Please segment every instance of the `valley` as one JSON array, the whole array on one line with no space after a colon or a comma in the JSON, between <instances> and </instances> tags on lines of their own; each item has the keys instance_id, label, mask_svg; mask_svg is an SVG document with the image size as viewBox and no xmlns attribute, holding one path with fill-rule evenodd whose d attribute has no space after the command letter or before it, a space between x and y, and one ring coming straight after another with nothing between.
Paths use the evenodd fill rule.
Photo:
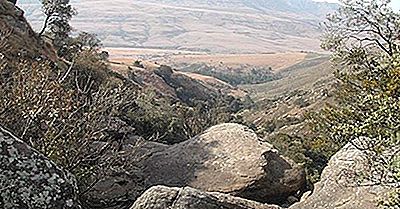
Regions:
<instances>
[{"instance_id":1,"label":"valley","mask_svg":"<svg viewBox=\"0 0 400 209\"><path fill-rule=\"evenodd\" d=\"M119 48L106 48L115 69L120 69L121 66L130 66L135 69L134 65L135 61L144 65L145 69L153 70L162 65L170 66L178 73L183 74L208 86L242 99L248 96L254 102L254 106L247 110L241 112L240 114L247 122L261 127L265 124L274 123L270 120L280 121L281 125L271 132L278 133L296 134L305 130L299 128L303 122L305 113L314 109L322 107L330 98L330 93L334 86L333 72L328 55L315 53L297 52L254 54L212 54L208 53L174 50ZM205 67L213 72L224 73L231 75L237 75L243 78L246 73L254 73L254 70L270 69L271 79L267 81L259 83L235 84L229 78L222 80L215 76L210 76L209 71L203 71ZM297 118L295 122L287 122L288 118Z\"/></svg>"},{"instance_id":2,"label":"valley","mask_svg":"<svg viewBox=\"0 0 400 209\"><path fill-rule=\"evenodd\" d=\"M339 4L309 0L54 0L0 0L0 165L0 191L0 208L11 209L17 208L118 209L333 209L339 206L344 209L377 209L378 203L390 206L399 203L400 147L398 138L400 77L399 57L400 15L392 12L387 1L343 1ZM326 20L326 15L335 11L336 17ZM389 16L370 14L369 10ZM44 21L44 11L51 15ZM359 29L359 34L346 36ZM358 18L365 11L365 19ZM378 27L377 31L364 29ZM375 40L363 46L364 41ZM358 47L352 38L361 43Z\"/></svg>"},{"instance_id":3,"label":"valley","mask_svg":"<svg viewBox=\"0 0 400 209\"><path fill-rule=\"evenodd\" d=\"M153 0L117 0L113 1L97 0L71 0L73 7L79 8L78 15L72 19L72 24L75 29L97 34L106 47L114 47L177 50L228 54L235 53L263 53L297 51L308 51L321 52L319 45L319 38L321 34L319 23L324 19L326 14L336 8L336 4L318 3L308 0L285 0L249 1L245 0L225 1L216 0L208 1L178 0L159 1ZM42 25L43 18L39 0L20 0L19 4L35 29L39 30Z\"/></svg>"}]
</instances>

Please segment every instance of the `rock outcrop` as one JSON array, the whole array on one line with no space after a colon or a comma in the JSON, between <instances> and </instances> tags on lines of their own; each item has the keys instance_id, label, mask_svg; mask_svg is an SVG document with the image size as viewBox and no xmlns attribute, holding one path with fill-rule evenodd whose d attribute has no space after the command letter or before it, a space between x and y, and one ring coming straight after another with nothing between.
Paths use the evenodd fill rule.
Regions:
<instances>
[{"instance_id":1,"label":"rock outcrop","mask_svg":"<svg viewBox=\"0 0 400 209\"><path fill-rule=\"evenodd\" d=\"M189 186L203 191L214 192L220 192L254 200L261 202L276 203L285 201L287 197L296 193L305 185L305 174L303 169L299 167L293 162L279 155L277 151L269 144L261 141L253 131L244 126L236 124L222 124L209 129L202 134L184 142L169 147L163 151L155 153L143 162L145 176L147 176L146 184L151 186L158 185L164 185L176 187L182 187Z\"/></svg>"},{"instance_id":2,"label":"rock outcrop","mask_svg":"<svg viewBox=\"0 0 400 209\"><path fill-rule=\"evenodd\" d=\"M51 44L45 42L37 35L28 22L25 18L22 10L15 6L14 1L0 0L0 57L5 56L14 59L18 57L31 57L35 58L40 57L44 57L53 61L56 61L58 58L55 50Z\"/></svg>"},{"instance_id":3,"label":"rock outcrop","mask_svg":"<svg viewBox=\"0 0 400 209\"><path fill-rule=\"evenodd\" d=\"M93 206L104 208L118 208L122 205L130 205L147 189L153 186L162 185L173 187L191 187L206 192L219 192L264 203L281 203L286 202L287 198L301 190L305 183L305 175L304 170L291 161L279 155L272 145L261 141L254 132L244 126L236 124L222 124L209 129L202 134L182 143L171 145L166 145L152 142L148 142L135 147L135 153L130 155L134 159L132 168L126 172L113 175L99 182L88 195L93 198ZM107 202L116 202L119 206L107 206ZM132 162L129 158L123 162Z\"/></svg>"},{"instance_id":4,"label":"rock outcrop","mask_svg":"<svg viewBox=\"0 0 400 209\"><path fill-rule=\"evenodd\" d=\"M264 204L220 193L209 193L200 191L189 187L181 188L172 188L161 186L157 186L151 188L142 195L134 204L131 209L197 209L278 209L279 207L275 206L271 206Z\"/></svg>"},{"instance_id":5,"label":"rock outcrop","mask_svg":"<svg viewBox=\"0 0 400 209\"><path fill-rule=\"evenodd\" d=\"M62 209L69 209L78 208L77 194L77 190L76 182L73 176L68 173L57 166L44 156L18 139L9 132L0 126L0 204L0 208L9 209L13 209L17 208L22 209L32 208L51 209L57 208Z\"/></svg>"},{"instance_id":6,"label":"rock outcrop","mask_svg":"<svg viewBox=\"0 0 400 209\"><path fill-rule=\"evenodd\" d=\"M354 184L357 180L351 172L362 170L365 164L362 151L357 150L353 145L348 144L331 158L328 165L324 170L321 176L321 181L315 185L315 188L312 194L307 197L302 198L302 201L289 208L292 209L306 209L310 208L315 209L371 209L378 208L379 197L383 197L387 190L383 187L378 185L372 186L361 186Z\"/></svg>"},{"instance_id":7,"label":"rock outcrop","mask_svg":"<svg viewBox=\"0 0 400 209\"><path fill-rule=\"evenodd\" d=\"M17 0L7 0L10 2L15 5L17 2Z\"/></svg>"},{"instance_id":8,"label":"rock outcrop","mask_svg":"<svg viewBox=\"0 0 400 209\"><path fill-rule=\"evenodd\" d=\"M138 165L138 161L145 159L155 153L160 152L168 148L168 145L154 142L150 142L136 143L141 139L133 139L133 144L129 144L129 142L124 142L123 151L130 154L120 159L120 161L129 165L126 170L113 172L100 181L87 193L85 198L90 206L94 208L111 209L115 209L126 208L132 205L132 203L150 186L145 184L145 175Z\"/></svg>"}]
</instances>

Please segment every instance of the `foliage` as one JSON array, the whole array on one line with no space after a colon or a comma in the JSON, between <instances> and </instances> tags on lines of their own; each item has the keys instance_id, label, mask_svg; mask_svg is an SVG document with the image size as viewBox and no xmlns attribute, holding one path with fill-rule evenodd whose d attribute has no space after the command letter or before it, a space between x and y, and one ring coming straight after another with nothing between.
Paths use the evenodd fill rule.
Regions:
<instances>
[{"instance_id":1,"label":"foliage","mask_svg":"<svg viewBox=\"0 0 400 209\"><path fill-rule=\"evenodd\" d=\"M118 119L120 113L135 104L130 100L136 95L135 90L126 83L110 76L105 62L98 57L97 52L86 49L77 53L74 63L69 66L61 61L56 63L40 58L25 57L21 56L13 57L0 56L0 121L15 134L36 149L40 151L56 163L76 175L82 194L91 189L91 186L103 177L105 172L118 161L118 154L119 140L123 140L120 130L129 126ZM0 54L7 53L7 49L3 49ZM94 146L99 143L103 146Z\"/></svg>"},{"instance_id":2,"label":"foliage","mask_svg":"<svg viewBox=\"0 0 400 209\"><path fill-rule=\"evenodd\" d=\"M282 155L286 156L293 160L297 163L305 168L307 179L311 190L312 185L320 180L320 175L327 164L331 156L338 150L338 146L330 141L321 138L315 137L292 134L284 133L280 133L268 136L268 142L278 149Z\"/></svg>"},{"instance_id":3,"label":"foliage","mask_svg":"<svg viewBox=\"0 0 400 209\"><path fill-rule=\"evenodd\" d=\"M85 197L95 184L114 171L126 171L127 158L131 153L125 150L121 151L124 144L134 134L148 139L170 144L183 141L196 135L211 126L222 122L239 121L235 114L241 107L241 103L229 96L216 97L209 100L192 100L190 105L158 95L153 91L141 91L128 79L108 69L107 53L100 51L101 43L94 34L81 33L74 37L70 36L71 27L68 22L75 13L67 0L44 0L43 8L47 18L40 38L50 38L53 43L46 43L34 35L31 39L37 41L37 45L25 46L30 51L29 55L22 53L17 42L18 38L14 29L10 28L0 31L0 123L12 131L16 135L59 165L77 176L82 203L90 204ZM53 42L58 53L50 58L46 52L54 53ZM135 165L129 165L134 170Z\"/></svg>"},{"instance_id":4,"label":"foliage","mask_svg":"<svg viewBox=\"0 0 400 209\"><path fill-rule=\"evenodd\" d=\"M137 108L129 110L125 117L127 122L134 127L137 134L151 140L168 144L172 144L184 141L202 132L208 128L214 125L226 122L239 121L239 119L234 116L235 110L230 108L229 101L223 98L216 99L215 101L204 101L196 100L194 106L188 106L186 103L170 101L169 99L158 96L153 90L147 90L139 94L136 100Z\"/></svg>"},{"instance_id":5,"label":"foliage","mask_svg":"<svg viewBox=\"0 0 400 209\"><path fill-rule=\"evenodd\" d=\"M42 29L39 33L40 37L47 33L46 36L50 38L54 46L58 49L62 49L65 45L65 41L69 39L69 33L71 32L72 28L69 22L76 13L76 12L70 4L70 0L42 0L42 7L45 18Z\"/></svg>"},{"instance_id":6,"label":"foliage","mask_svg":"<svg viewBox=\"0 0 400 209\"><path fill-rule=\"evenodd\" d=\"M351 143L359 149L367 154L367 166L362 174L366 179L366 183L383 184L391 186L399 185L398 171L395 165L400 153L400 85L400 49L398 43L398 37L400 37L400 15L392 11L389 5L390 1L386 0L371 1L367 0L345 0L338 12L329 16L325 26L325 34L322 46L333 53L332 60L337 70L336 77L340 82L336 97L336 104L330 104L320 112L312 115L311 120L315 131L321 139L332 142L338 146L342 146L347 143Z\"/></svg>"},{"instance_id":7,"label":"foliage","mask_svg":"<svg viewBox=\"0 0 400 209\"><path fill-rule=\"evenodd\" d=\"M275 80L279 78L279 75L274 74L271 68L254 68L248 71L243 71L238 69L234 69L216 70L215 67L210 66L206 65L200 66L191 66L184 69L185 71L197 73L208 76L211 76L226 82L233 85L251 84L255 84L266 83L264 82Z\"/></svg>"},{"instance_id":8,"label":"foliage","mask_svg":"<svg viewBox=\"0 0 400 209\"><path fill-rule=\"evenodd\" d=\"M385 209L391 209L395 208L397 209L400 205L400 191L399 189L395 189L387 195L388 196L384 198L380 201L380 205Z\"/></svg>"}]
</instances>

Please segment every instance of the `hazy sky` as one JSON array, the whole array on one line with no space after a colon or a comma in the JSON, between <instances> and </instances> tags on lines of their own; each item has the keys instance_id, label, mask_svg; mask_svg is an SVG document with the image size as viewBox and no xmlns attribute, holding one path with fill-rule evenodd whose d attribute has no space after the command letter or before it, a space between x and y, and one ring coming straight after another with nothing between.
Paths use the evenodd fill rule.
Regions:
<instances>
[{"instance_id":1,"label":"hazy sky","mask_svg":"<svg viewBox=\"0 0 400 209\"><path fill-rule=\"evenodd\" d=\"M392 4L394 9L396 10L400 10L400 0L392 0ZM317 1L322 2L322 1L334 3L338 3L340 1L338 0L314 0L312 1ZM20 0L20 2L25 2L25 0ZM38 2L41 0L37 0Z\"/></svg>"},{"instance_id":2,"label":"hazy sky","mask_svg":"<svg viewBox=\"0 0 400 209\"><path fill-rule=\"evenodd\" d=\"M400 10L400 0L392 0L392 4L394 9L399 10ZM322 1L334 3L338 3L340 1L336 0L313 0L316 1L320 1L320 2Z\"/></svg>"}]
</instances>

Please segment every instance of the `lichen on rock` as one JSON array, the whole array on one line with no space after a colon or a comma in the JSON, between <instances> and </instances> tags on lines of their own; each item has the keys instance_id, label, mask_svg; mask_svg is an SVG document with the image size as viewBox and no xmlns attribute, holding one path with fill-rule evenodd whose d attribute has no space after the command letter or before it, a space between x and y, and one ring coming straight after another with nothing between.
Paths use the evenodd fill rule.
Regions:
<instances>
[{"instance_id":1,"label":"lichen on rock","mask_svg":"<svg viewBox=\"0 0 400 209\"><path fill-rule=\"evenodd\" d=\"M7 130L0 126L0 186L0 208L9 209L22 208L20 209L31 208L51 209L55 208L70 209L80 208L77 199L77 192L78 190L75 178L69 173L63 170L37 151L30 147Z\"/></svg>"}]
</instances>

